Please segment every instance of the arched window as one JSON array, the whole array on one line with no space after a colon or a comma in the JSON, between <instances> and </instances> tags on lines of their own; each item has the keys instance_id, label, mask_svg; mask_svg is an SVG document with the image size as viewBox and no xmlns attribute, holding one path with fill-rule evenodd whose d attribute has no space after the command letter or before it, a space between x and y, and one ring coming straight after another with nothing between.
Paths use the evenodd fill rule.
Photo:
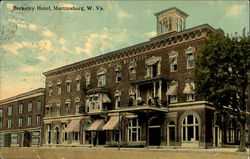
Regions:
<instances>
[{"instance_id":1,"label":"arched window","mask_svg":"<svg viewBox=\"0 0 250 159\"><path fill-rule=\"evenodd\" d=\"M193 115L189 115L185 116L182 122L182 141L185 142L191 142L198 141L199 139L199 125L197 117L196 117Z\"/></svg>"}]
</instances>

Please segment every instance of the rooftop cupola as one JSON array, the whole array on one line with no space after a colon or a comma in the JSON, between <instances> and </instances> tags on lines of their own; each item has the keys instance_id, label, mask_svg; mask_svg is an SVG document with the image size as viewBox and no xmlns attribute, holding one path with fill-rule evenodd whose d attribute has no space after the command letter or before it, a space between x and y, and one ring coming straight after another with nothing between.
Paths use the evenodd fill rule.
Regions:
<instances>
[{"instance_id":1,"label":"rooftop cupola","mask_svg":"<svg viewBox=\"0 0 250 159\"><path fill-rule=\"evenodd\" d=\"M186 21L186 19L188 16L189 15L179 9L175 7L173 7L156 13L155 14L157 21L157 36L160 35L167 33L174 32L172 31L177 31L177 32L181 31L185 29Z\"/></svg>"}]
</instances>

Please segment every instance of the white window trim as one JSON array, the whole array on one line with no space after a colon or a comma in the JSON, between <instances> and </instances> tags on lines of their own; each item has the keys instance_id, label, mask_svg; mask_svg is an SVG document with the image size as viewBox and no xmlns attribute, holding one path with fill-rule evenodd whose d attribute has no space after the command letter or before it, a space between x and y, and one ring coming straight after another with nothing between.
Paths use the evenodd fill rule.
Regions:
<instances>
[{"instance_id":1,"label":"white window trim","mask_svg":"<svg viewBox=\"0 0 250 159\"><path fill-rule=\"evenodd\" d=\"M141 131L141 126L139 126L139 121L137 117L136 120L136 126L133 126L133 119L130 119L128 126L128 134L129 132L128 137L128 141L133 141L132 136L133 133L136 133L136 141L140 141L141 133L140 135ZM133 129L136 129L136 132L133 132Z\"/></svg>"}]
</instances>

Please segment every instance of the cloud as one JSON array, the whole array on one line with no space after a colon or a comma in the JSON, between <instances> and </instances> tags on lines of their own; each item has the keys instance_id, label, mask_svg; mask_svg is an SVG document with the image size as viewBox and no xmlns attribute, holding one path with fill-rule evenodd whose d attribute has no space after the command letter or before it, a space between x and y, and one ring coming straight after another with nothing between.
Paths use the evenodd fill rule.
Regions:
<instances>
[{"instance_id":1,"label":"cloud","mask_svg":"<svg viewBox=\"0 0 250 159\"><path fill-rule=\"evenodd\" d=\"M17 27L20 28L24 28L35 31L38 29L38 26L34 24L17 24Z\"/></svg>"},{"instance_id":2,"label":"cloud","mask_svg":"<svg viewBox=\"0 0 250 159\"><path fill-rule=\"evenodd\" d=\"M122 10L119 10L117 13L117 17L120 19L129 18L131 17L128 13Z\"/></svg>"},{"instance_id":3,"label":"cloud","mask_svg":"<svg viewBox=\"0 0 250 159\"><path fill-rule=\"evenodd\" d=\"M38 69L32 66L24 66L23 71L24 72L29 73L33 73L37 71L38 71Z\"/></svg>"},{"instance_id":4,"label":"cloud","mask_svg":"<svg viewBox=\"0 0 250 159\"><path fill-rule=\"evenodd\" d=\"M40 50L51 51L52 49L52 44L50 40L41 40L37 42L37 48L42 49Z\"/></svg>"},{"instance_id":5,"label":"cloud","mask_svg":"<svg viewBox=\"0 0 250 159\"><path fill-rule=\"evenodd\" d=\"M242 10L246 7L244 5L234 4L236 5L231 5L227 11L227 15L231 17L233 16L237 16L241 14Z\"/></svg>"},{"instance_id":6,"label":"cloud","mask_svg":"<svg viewBox=\"0 0 250 159\"><path fill-rule=\"evenodd\" d=\"M12 10L13 8L13 4L11 3L7 3L6 5L6 9L7 8Z\"/></svg>"},{"instance_id":7,"label":"cloud","mask_svg":"<svg viewBox=\"0 0 250 159\"><path fill-rule=\"evenodd\" d=\"M156 36L156 31L150 31L152 32L147 32L146 35L152 37Z\"/></svg>"},{"instance_id":8,"label":"cloud","mask_svg":"<svg viewBox=\"0 0 250 159\"><path fill-rule=\"evenodd\" d=\"M80 54L80 52L84 52L84 49L80 47L75 47L75 52L78 54Z\"/></svg>"},{"instance_id":9,"label":"cloud","mask_svg":"<svg viewBox=\"0 0 250 159\"><path fill-rule=\"evenodd\" d=\"M43 35L48 36L46 37L51 37L55 36L53 32L52 32L48 29L44 29L46 30L42 31Z\"/></svg>"},{"instance_id":10,"label":"cloud","mask_svg":"<svg viewBox=\"0 0 250 159\"><path fill-rule=\"evenodd\" d=\"M8 22L17 23L19 23L14 19L8 19Z\"/></svg>"},{"instance_id":11,"label":"cloud","mask_svg":"<svg viewBox=\"0 0 250 159\"><path fill-rule=\"evenodd\" d=\"M15 43L3 44L2 47L3 49L9 52L13 53L18 54L17 50L21 48L23 48L23 47L22 43L14 42Z\"/></svg>"},{"instance_id":12,"label":"cloud","mask_svg":"<svg viewBox=\"0 0 250 159\"><path fill-rule=\"evenodd\" d=\"M65 42L64 38L59 38L59 40L58 40L61 45L64 45L65 43Z\"/></svg>"},{"instance_id":13,"label":"cloud","mask_svg":"<svg viewBox=\"0 0 250 159\"><path fill-rule=\"evenodd\" d=\"M73 52L64 46L62 46L61 50L62 48L62 50L73 54Z\"/></svg>"},{"instance_id":14,"label":"cloud","mask_svg":"<svg viewBox=\"0 0 250 159\"><path fill-rule=\"evenodd\" d=\"M41 56L38 56L35 58L41 61L46 61L48 59L44 56L40 55Z\"/></svg>"}]
</instances>

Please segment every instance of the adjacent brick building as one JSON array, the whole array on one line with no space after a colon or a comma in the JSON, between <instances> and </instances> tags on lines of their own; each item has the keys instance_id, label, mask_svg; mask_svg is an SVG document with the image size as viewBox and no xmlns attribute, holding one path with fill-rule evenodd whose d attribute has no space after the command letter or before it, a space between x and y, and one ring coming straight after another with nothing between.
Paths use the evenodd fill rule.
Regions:
<instances>
[{"instance_id":1,"label":"adjacent brick building","mask_svg":"<svg viewBox=\"0 0 250 159\"><path fill-rule=\"evenodd\" d=\"M15 146L41 146L41 141L42 131L41 131L44 107L44 88L41 88L34 90L9 98L0 101L0 147L6 146L4 147Z\"/></svg>"}]
</instances>

